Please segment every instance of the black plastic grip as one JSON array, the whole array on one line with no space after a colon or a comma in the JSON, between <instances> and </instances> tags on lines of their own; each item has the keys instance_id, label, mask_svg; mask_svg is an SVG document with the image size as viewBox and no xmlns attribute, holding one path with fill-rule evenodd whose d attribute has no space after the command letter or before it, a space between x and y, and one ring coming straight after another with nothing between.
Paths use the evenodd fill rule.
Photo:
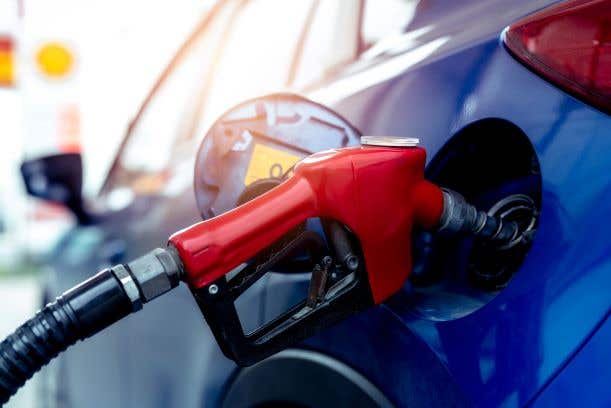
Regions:
<instances>
[{"instance_id":1,"label":"black plastic grip","mask_svg":"<svg viewBox=\"0 0 611 408\"><path fill-rule=\"evenodd\" d=\"M359 262L361 251L356 242L352 242L344 227L334 221L324 220L325 230L330 232L327 238L334 248L332 253L339 262L333 266L332 257L328 256L321 237L309 230L302 231L289 241L283 240L281 248L270 254L269 250L262 252L268 256L251 263L229 278L225 276L210 284L201 288L191 288L194 297L224 354L241 366L250 366L348 317L374 305L372 294L363 262ZM322 260L327 258L332 262L328 267L332 268L323 285L323 292L310 304L311 299L305 299L271 321L259 327L250 333L245 333L234 303L242 293L256 281L277 265L304 251L310 252L312 260ZM281 247L274 243L275 248Z\"/></svg>"}]
</instances>

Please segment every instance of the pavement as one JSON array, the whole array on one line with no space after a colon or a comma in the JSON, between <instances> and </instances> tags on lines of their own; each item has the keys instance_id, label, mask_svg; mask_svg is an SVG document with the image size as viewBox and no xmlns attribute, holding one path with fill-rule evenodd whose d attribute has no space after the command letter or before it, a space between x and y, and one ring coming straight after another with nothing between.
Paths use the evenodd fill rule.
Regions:
<instances>
[{"instance_id":1,"label":"pavement","mask_svg":"<svg viewBox=\"0 0 611 408\"><path fill-rule=\"evenodd\" d=\"M4 277L0 275L0 339L3 339L33 314L40 306L40 288L39 277L29 274L24 276L14 275ZM36 375L4 406L7 408L32 408L37 406L36 401L36 390L38 389L36 381Z\"/></svg>"}]
</instances>

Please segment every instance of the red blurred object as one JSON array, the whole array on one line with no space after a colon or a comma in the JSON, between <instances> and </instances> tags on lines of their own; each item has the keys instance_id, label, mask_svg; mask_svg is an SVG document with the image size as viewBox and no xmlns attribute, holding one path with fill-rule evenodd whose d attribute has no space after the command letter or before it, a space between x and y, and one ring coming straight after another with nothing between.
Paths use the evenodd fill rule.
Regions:
<instances>
[{"instance_id":1,"label":"red blurred object","mask_svg":"<svg viewBox=\"0 0 611 408\"><path fill-rule=\"evenodd\" d=\"M69 212L64 205L49 202L39 201L35 203L31 212L28 212L28 216L35 221L51 221L65 219L69 220Z\"/></svg>"},{"instance_id":2,"label":"red blurred object","mask_svg":"<svg viewBox=\"0 0 611 408\"><path fill-rule=\"evenodd\" d=\"M11 38L9 37L4 36L0 36L0 51L9 52L11 52L13 48L13 43Z\"/></svg>"},{"instance_id":3,"label":"red blurred object","mask_svg":"<svg viewBox=\"0 0 611 408\"><path fill-rule=\"evenodd\" d=\"M505 44L515 57L541 76L577 97L611 114L611 0L584 1L584 0L566 2L544 10L515 23L509 27L505 34Z\"/></svg>"},{"instance_id":4,"label":"red blurred object","mask_svg":"<svg viewBox=\"0 0 611 408\"><path fill-rule=\"evenodd\" d=\"M82 149L80 135L80 111L76 105L71 104L60 108L58 118L58 129L59 147L61 152L70 153L80 153Z\"/></svg>"},{"instance_id":5,"label":"red blurred object","mask_svg":"<svg viewBox=\"0 0 611 408\"><path fill-rule=\"evenodd\" d=\"M188 283L194 288L200 288L216 280L243 262L251 258L309 217L328 217L338 220L350 228L360 240L374 302L380 303L401 288L411 271L411 238L413 224L428 228L436 226L442 213L443 197L439 188L423 179L426 152L420 148L364 147L333 150L312 155L298 164L292 177L269 192L227 213L195 225L173 235L169 240L178 250L185 265Z\"/></svg>"},{"instance_id":6,"label":"red blurred object","mask_svg":"<svg viewBox=\"0 0 611 408\"><path fill-rule=\"evenodd\" d=\"M0 33L0 87L11 87L15 85L14 44L11 37L2 35Z\"/></svg>"}]
</instances>

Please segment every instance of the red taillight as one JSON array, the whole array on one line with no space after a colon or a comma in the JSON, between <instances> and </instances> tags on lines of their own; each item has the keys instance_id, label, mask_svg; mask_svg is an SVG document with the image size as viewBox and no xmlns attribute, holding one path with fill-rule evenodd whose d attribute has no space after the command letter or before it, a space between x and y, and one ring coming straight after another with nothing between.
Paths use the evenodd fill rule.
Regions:
<instances>
[{"instance_id":1,"label":"red taillight","mask_svg":"<svg viewBox=\"0 0 611 408\"><path fill-rule=\"evenodd\" d=\"M567 91L606 112L611 114L611 0L598 0L590 1L569 1L535 14L510 26L506 32L504 40L507 47L517 58L538 74Z\"/></svg>"}]
</instances>

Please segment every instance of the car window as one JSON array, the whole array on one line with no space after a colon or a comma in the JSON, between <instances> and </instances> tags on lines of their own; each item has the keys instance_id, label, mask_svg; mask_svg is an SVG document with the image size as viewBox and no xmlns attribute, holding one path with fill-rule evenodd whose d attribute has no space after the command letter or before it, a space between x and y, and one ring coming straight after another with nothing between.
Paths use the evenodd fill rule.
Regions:
<instances>
[{"instance_id":1,"label":"car window","mask_svg":"<svg viewBox=\"0 0 611 408\"><path fill-rule=\"evenodd\" d=\"M403 33L415 16L417 7L420 2L419 0L366 0L365 3L361 28L361 37L364 50L386 38Z\"/></svg>"},{"instance_id":2,"label":"car window","mask_svg":"<svg viewBox=\"0 0 611 408\"><path fill-rule=\"evenodd\" d=\"M299 64L292 85L299 89L313 86L323 81L335 71L353 61L357 55L359 43L358 32L361 0L318 0L316 4L315 12L311 21L307 28L307 32L299 58Z\"/></svg>"},{"instance_id":3,"label":"car window","mask_svg":"<svg viewBox=\"0 0 611 408\"><path fill-rule=\"evenodd\" d=\"M240 0L227 3L208 29L198 35L193 44L155 92L131 130L102 191L110 207L123 207L134 195L159 194L176 194L192 184L192 159L203 134L215 118L233 105L244 99L279 90L285 87L289 68L295 55L303 25L314 0L295 0L284 2L272 0Z\"/></svg>"},{"instance_id":4,"label":"car window","mask_svg":"<svg viewBox=\"0 0 611 408\"><path fill-rule=\"evenodd\" d=\"M209 62L213 57L216 45L220 40L236 10L238 0L227 3L205 29L170 68L170 72L158 86L143 108L127 135L123 146L119 152L114 165L102 190L102 196L110 207L121 207L129 202L134 195L152 193L158 191L167 179L167 170L176 147L175 143L185 131L184 125L191 114L191 108L199 91L194 80L203 76L208 68Z\"/></svg>"},{"instance_id":5,"label":"car window","mask_svg":"<svg viewBox=\"0 0 611 408\"><path fill-rule=\"evenodd\" d=\"M293 0L289 1L259 0L247 3L235 22L235 26L226 41L226 47L219 60L205 105L201 123L204 132L216 118L229 108L243 100L286 88L290 65L299 45L299 40L306 18L314 0Z\"/></svg>"}]
</instances>

